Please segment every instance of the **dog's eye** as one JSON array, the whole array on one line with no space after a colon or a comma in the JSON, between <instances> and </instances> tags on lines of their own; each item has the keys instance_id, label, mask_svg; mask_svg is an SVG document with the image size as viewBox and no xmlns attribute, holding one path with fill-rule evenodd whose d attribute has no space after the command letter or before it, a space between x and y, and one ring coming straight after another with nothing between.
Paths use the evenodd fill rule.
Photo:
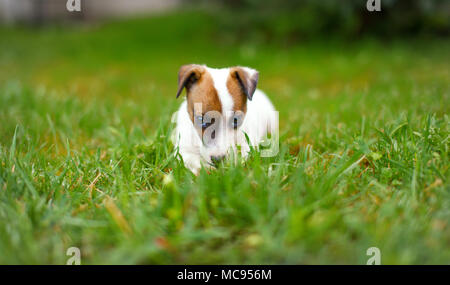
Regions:
<instances>
[{"instance_id":1,"label":"dog's eye","mask_svg":"<svg viewBox=\"0 0 450 285\"><path fill-rule=\"evenodd\" d=\"M212 123L203 122L201 126L202 126L203 129L205 129Z\"/></svg>"},{"instance_id":2,"label":"dog's eye","mask_svg":"<svg viewBox=\"0 0 450 285\"><path fill-rule=\"evenodd\" d=\"M203 116L199 115L200 116L195 116L194 120L194 124L198 126L202 125L203 120Z\"/></svg>"},{"instance_id":3,"label":"dog's eye","mask_svg":"<svg viewBox=\"0 0 450 285\"><path fill-rule=\"evenodd\" d=\"M241 125L243 116L242 116L238 114L234 115L236 116L233 116L231 123L232 126L235 130Z\"/></svg>"},{"instance_id":4,"label":"dog's eye","mask_svg":"<svg viewBox=\"0 0 450 285\"><path fill-rule=\"evenodd\" d=\"M205 120L204 116L196 116L195 119L195 124L202 127L202 129L205 129L214 123L215 119L213 118L210 119L210 122L207 122L207 120Z\"/></svg>"},{"instance_id":5,"label":"dog's eye","mask_svg":"<svg viewBox=\"0 0 450 285\"><path fill-rule=\"evenodd\" d=\"M238 125L239 121L238 123L238 118L234 117L236 118L233 118L233 128L236 129L237 129Z\"/></svg>"}]
</instances>

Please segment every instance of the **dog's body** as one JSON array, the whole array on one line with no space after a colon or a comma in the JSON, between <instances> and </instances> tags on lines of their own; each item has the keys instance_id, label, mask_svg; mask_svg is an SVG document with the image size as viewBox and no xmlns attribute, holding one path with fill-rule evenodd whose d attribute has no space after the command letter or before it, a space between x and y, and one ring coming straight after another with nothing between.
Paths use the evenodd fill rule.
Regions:
<instances>
[{"instance_id":1,"label":"dog's body","mask_svg":"<svg viewBox=\"0 0 450 285\"><path fill-rule=\"evenodd\" d=\"M193 173L197 174L202 165L208 167L213 166L231 152L236 153L238 145L241 149L241 155L246 158L250 147L244 134L247 134L250 145L257 147L270 131L270 127L277 125L274 106L262 91L256 89L258 74L255 70L244 67L238 67L215 69L199 65L188 65L181 68L179 74L179 85L177 98L185 87L187 91L186 100L182 103L176 115L176 126L172 139L180 154L185 164Z\"/></svg>"}]
</instances>

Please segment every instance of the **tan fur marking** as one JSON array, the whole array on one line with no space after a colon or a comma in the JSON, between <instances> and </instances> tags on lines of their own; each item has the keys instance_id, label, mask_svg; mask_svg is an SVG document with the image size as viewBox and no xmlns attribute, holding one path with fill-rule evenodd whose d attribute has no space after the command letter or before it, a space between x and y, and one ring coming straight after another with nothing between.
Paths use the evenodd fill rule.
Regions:
<instances>
[{"instance_id":1,"label":"tan fur marking","mask_svg":"<svg viewBox=\"0 0 450 285\"><path fill-rule=\"evenodd\" d=\"M201 76L198 80L188 91L187 95L188 105L187 103L188 112L190 115L191 120L194 124L194 107L196 103L202 103L202 113L204 114L210 111L216 111L222 113L222 108L220 100L216 90L214 84L213 80L210 74L205 70Z\"/></svg>"},{"instance_id":2,"label":"tan fur marking","mask_svg":"<svg viewBox=\"0 0 450 285\"><path fill-rule=\"evenodd\" d=\"M238 67L234 67L230 69L230 73L226 84L228 90L232 98L234 103L233 106L233 111L242 111L245 115L247 108L247 97L245 93L243 91L236 77L236 72L239 72L240 76L243 77L245 76L245 72L244 72Z\"/></svg>"}]
</instances>

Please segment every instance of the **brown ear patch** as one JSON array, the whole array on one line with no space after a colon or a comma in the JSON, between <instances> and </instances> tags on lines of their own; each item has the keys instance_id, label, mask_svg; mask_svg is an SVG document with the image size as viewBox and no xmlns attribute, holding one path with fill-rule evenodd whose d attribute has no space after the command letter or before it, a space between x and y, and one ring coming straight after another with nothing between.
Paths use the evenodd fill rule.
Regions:
<instances>
[{"instance_id":1,"label":"brown ear patch","mask_svg":"<svg viewBox=\"0 0 450 285\"><path fill-rule=\"evenodd\" d=\"M181 66L181 67L178 74L178 88L176 96L176 98L178 98L182 92L185 87L187 91L201 78L201 77L204 72L205 72L205 68L203 66L194 64L188 64L190 65L185 65Z\"/></svg>"},{"instance_id":2,"label":"brown ear patch","mask_svg":"<svg viewBox=\"0 0 450 285\"><path fill-rule=\"evenodd\" d=\"M250 101L251 101L256 88L258 82L259 74L257 71L242 67L237 66L230 69L230 77L234 79L238 82L238 84L242 90L242 91Z\"/></svg>"},{"instance_id":3,"label":"brown ear patch","mask_svg":"<svg viewBox=\"0 0 450 285\"><path fill-rule=\"evenodd\" d=\"M214 82L211 75L205 69L202 74L200 78L189 88L187 93L187 97L188 105L187 103L188 112L190 116L192 122L194 123L194 115L202 115L210 111L216 111L222 113L222 107L217 91L214 86ZM197 104L200 103L202 107L202 114L194 114L194 110L195 104Z\"/></svg>"},{"instance_id":4,"label":"brown ear patch","mask_svg":"<svg viewBox=\"0 0 450 285\"><path fill-rule=\"evenodd\" d=\"M236 75L238 71L237 68L231 68L230 73L228 77L226 85L229 92L232 98L234 103L233 106L233 111L241 111L245 113L246 113L247 107L247 96L241 86L238 80Z\"/></svg>"}]
</instances>

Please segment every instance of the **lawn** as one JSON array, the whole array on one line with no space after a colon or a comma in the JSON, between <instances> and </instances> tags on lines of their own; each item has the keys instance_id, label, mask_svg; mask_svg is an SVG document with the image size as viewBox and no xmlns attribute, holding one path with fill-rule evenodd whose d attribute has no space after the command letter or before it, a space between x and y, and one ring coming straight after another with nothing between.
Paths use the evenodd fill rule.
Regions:
<instances>
[{"instance_id":1,"label":"lawn","mask_svg":"<svg viewBox=\"0 0 450 285\"><path fill-rule=\"evenodd\" d=\"M379 247L382 264L448 264L450 260L449 110L450 41L442 39L417 39L384 41L372 39L346 42L331 39L317 40L286 46L275 43L235 42L217 33L212 18L201 13L185 12L92 25L0 28L0 264L66 264L66 249L74 246L81 249L81 264L230 264L366 264L368 247ZM175 99L178 67L187 63L205 63L214 67L249 65L260 72L259 88L265 91L275 104L280 116L280 151L276 157L266 158L253 151L248 161L238 165L226 164L210 173L203 170L197 178L173 157L175 149L170 141L171 115L182 101Z\"/></svg>"}]
</instances>

